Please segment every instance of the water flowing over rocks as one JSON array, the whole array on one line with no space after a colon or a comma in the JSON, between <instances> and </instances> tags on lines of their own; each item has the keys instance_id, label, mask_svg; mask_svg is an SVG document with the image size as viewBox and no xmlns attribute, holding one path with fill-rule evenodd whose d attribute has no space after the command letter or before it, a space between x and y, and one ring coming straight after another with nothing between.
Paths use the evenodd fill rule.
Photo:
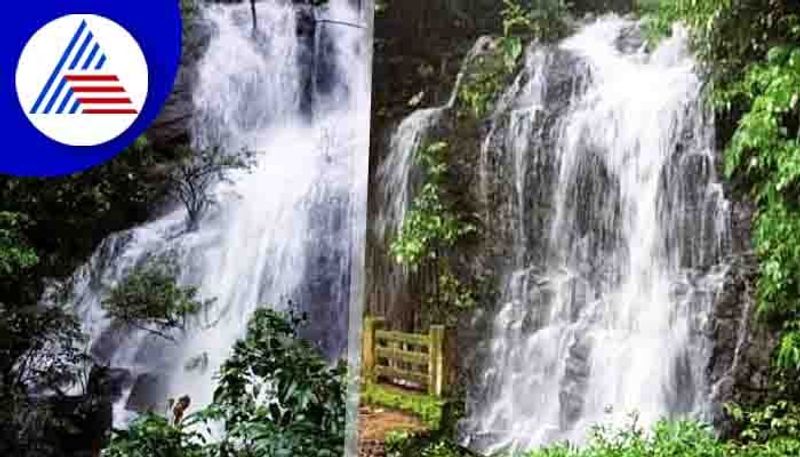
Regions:
<instances>
[{"instance_id":1,"label":"water flowing over rocks","mask_svg":"<svg viewBox=\"0 0 800 457\"><path fill-rule=\"evenodd\" d=\"M364 29L319 22L324 18L356 24L364 23L363 14L350 0L333 0L313 10L290 0L269 0L256 3L258 27L253 31L249 2L200 5L189 28L190 40L178 88L155 130L167 146L186 136L197 149L219 146L229 154L252 150L256 161L251 170L234 172L211 189L216 204L203 214L194 230L187 228L187 211L179 205L168 206L152 221L106 238L72 279L72 304L91 340L91 352L97 363L114 369L114 422L121 424L141 410L163 411L167 399L189 394L193 408L201 408L211 402L215 373L236 340L242 337L254 309L265 306L308 313L311 324L302 330L302 336L315 343L332 361L346 354L351 302L357 303L352 269L361 249L366 195L368 96L368 56ZM127 328L110 322L101 306L105 292L139 266L166 254L180 266L179 283L197 286L202 297L216 300L191 321L185 331L172 331L174 342L135 328Z\"/></svg>"},{"instance_id":2,"label":"water flowing over rocks","mask_svg":"<svg viewBox=\"0 0 800 457\"><path fill-rule=\"evenodd\" d=\"M555 45L532 44L524 53L522 66L505 81L485 116L472 120L455 94L439 107L423 107L404 118L373 154L370 256L368 309L400 328L417 328L426 290L417 273L403 272L387 255L388 244L421 182L412 156L424 141L446 140L454 152L449 168L449 198L463 213L478 215L481 237L461 244L450 258L460 276L490 278L494 288L473 313L460 321L455 331L455 377L467 390L467 416L460 428L464 444L488 452L510 447L524 448L560 440L581 441L594 423L626 424L634 411L645 426L661 417L695 417L716 422L724 432L720 405L729 400L744 401L762 396L774 337L758 325L754 315L754 262L749 241L751 208L729 192L719 175L720 152L713 119L702 100L702 83L682 30L653 51L646 51L637 22L613 15L585 21L574 35ZM467 52L453 91L498 51L495 38L483 37Z\"/></svg>"}]
</instances>

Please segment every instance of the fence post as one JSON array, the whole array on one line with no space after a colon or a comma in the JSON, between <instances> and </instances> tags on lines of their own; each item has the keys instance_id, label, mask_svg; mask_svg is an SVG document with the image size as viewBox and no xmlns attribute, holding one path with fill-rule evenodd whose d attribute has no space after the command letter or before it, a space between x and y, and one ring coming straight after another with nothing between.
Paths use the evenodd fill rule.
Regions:
<instances>
[{"instance_id":1,"label":"fence post","mask_svg":"<svg viewBox=\"0 0 800 457\"><path fill-rule=\"evenodd\" d=\"M367 316L364 320L364 329L362 338L363 364L363 375L366 383L371 383L375 381L375 368L377 360L375 352L376 342L375 333L377 329L382 327L384 322L383 318Z\"/></svg>"},{"instance_id":2,"label":"fence post","mask_svg":"<svg viewBox=\"0 0 800 457\"><path fill-rule=\"evenodd\" d=\"M443 325L432 325L429 330L430 341L429 354L429 382L428 391L430 395L441 396L443 392L444 374L444 353L443 355L445 328Z\"/></svg>"}]
</instances>

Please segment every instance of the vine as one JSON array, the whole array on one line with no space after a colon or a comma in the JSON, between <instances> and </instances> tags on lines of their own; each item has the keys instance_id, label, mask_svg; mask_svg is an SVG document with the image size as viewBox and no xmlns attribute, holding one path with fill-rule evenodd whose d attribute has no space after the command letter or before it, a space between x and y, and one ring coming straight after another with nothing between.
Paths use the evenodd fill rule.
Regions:
<instances>
[{"instance_id":1,"label":"vine","mask_svg":"<svg viewBox=\"0 0 800 457\"><path fill-rule=\"evenodd\" d=\"M508 77L513 74L523 53L525 43L531 41L552 42L564 37L570 29L567 19L569 15L569 5L559 0L534 0L524 3L519 0L503 0L504 7L501 12L503 33L499 40L496 52L478 57L474 63L473 71L468 72L458 91L459 98L468 108L469 113L476 119L480 119L489 111L492 102L501 90Z\"/></svg>"},{"instance_id":2,"label":"vine","mask_svg":"<svg viewBox=\"0 0 800 457\"><path fill-rule=\"evenodd\" d=\"M522 54L523 46L521 38L508 36L504 36L497 42L497 46L489 53L477 56L474 61L470 63L471 68L465 75L458 89L458 98L467 109L467 114L471 115L473 119L480 119L488 113L493 102L502 89L509 76L513 73L520 55Z\"/></svg>"},{"instance_id":3,"label":"vine","mask_svg":"<svg viewBox=\"0 0 800 457\"><path fill-rule=\"evenodd\" d=\"M424 146L416 151L416 161L423 168L425 179L420 192L413 201L395 239L391 242L390 251L398 264L406 266L415 271L424 263L432 265L436 274L436 291L427 304L433 316L446 319L451 318L451 311L468 309L474 306L475 300L472 291L455 276L445 256L447 251L467 235L476 231L476 227L459 216L443 199L443 187L447 171L447 160L448 144L444 142L434 142Z\"/></svg>"}]
</instances>

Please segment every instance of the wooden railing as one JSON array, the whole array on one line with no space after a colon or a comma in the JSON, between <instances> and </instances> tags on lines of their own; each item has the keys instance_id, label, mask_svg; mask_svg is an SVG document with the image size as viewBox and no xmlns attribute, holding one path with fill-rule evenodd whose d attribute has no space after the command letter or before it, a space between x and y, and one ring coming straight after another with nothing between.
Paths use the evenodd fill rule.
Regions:
<instances>
[{"instance_id":1,"label":"wooden railing","mask_svg":"<svg viewBox=\"0 0 800 457\"><path fill-rule=\"evenodd\" d=\"M414 388L426 389L429 394L439 396L443 395L445 371L444 345L445 327L441 325L431 325L428 334L415 334L384 330L385 319L374 317L366 317L364 321L363 344L363 365L364 377L367 382L382 382Z\"/></svg>"}]
</instances>

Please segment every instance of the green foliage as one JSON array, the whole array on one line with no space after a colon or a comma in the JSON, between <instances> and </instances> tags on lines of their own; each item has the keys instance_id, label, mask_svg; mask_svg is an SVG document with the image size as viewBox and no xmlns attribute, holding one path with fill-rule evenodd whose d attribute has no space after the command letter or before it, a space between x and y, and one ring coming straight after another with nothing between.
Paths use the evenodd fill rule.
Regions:
<instances>
[{"instance_id":1,"label":"green foliage","mask_svg":"<svg viewBox=\"0 0 800 457\"><path fill-rule=\"evenodd\" d=\"M458 457L463 455L462 449L448 441L441 441L439 442L433 443L423 449L420 455L423 457Z\"/></svg>"},{"instance_id":2,"label":"green foliage","mask_svg":"<svg viewBox=\"0 0 800 457\"><path fill-rule=\"evenodd\" d=\"M179 425L172 425L165 419L152 415L145 415L135 422L129 430L116 432L104 455L115 457L336 457L344 454L345 401L346 389L344 365L331 367L310 344L298 338L296 330L303 320L265 309L257 311L249 323L246 337L235 344L232 355L221 368L212 406L188 417ZM199 432L204 426L211 428L212 424L223 426L218 440L208 441Z\"/></svg>"},{"instance_id":3,"label":"green foliage","mask_svg":"<svg viewBox=\"0 0 800 457\"><path fill-rule=\"evenodd\" d=\"M211 409L212 417L224 420L227 436L221 447L225 456L288 456L309 457L338 456L343 454L346 400L345 368L343 364L331 367L310 344L297 337L296 328L303 321L261 308L253 317L248 327L247 337L235 344L232 357L220 369L219 383L214 395L214 404Z\"/></svg>"},{"instance_id":4,"label":"green foliage","mask_svg":"<svg viewBox=\"0 0 800 457\"><path fill-rule=\"evenodd\" d=\"M760 311L772 320L799 319L800 315L798 298L800 294L800 217L797 206L800 193L800 131L797 124L800 113L798 102L800 95L800 49L773 48L766 62L752 65L741 82L734 85L724 93L724 100L744 99L750 108L742 117L729 147L726 158L726 171L729 176L742 175L747 181L747 187L759 204L759 212L755 225L755 244L761 260L758 290Z\"/></svg>"},{"instance_id":5,"label":"green foliage","mask_svg":"<svg viewBox=\"0 0 800 457\"><path fill-rule=\"evenodd\" d=\"M680 21L689 27L692 33L692 44L699 58L705 65L714 88L722 88L739 80L744 72L751 64L764 58L769 50L778 44L789 43L799 34L796 2L789 0L671 0L658 2L657 12L648 14L646 19L653 36L663 36L669 33L672 23Z\"/></svg>"},{"instance_id":6,"label":"green foliage","mask_svg":"<svg viewBox=\"0 0 800 457\"><path fill-rule=\"evenodd\" d=\"M440 425L442 417L442 412L445 402L444 400L431 396L370 383L365 386L361 394L361 402L364 404L383 407L408 413L418 417L428 427L432 429L437 429Z\"/></svg>"},{"instance_id":7,"label":"green foliage","mask_svg":"<svg viewBox=\"0 0 800 457\"><path fill-rule=\"evenodd\" d=\"M91 362L86 353L86 339L74 314L60 307L61 297L53 296L55 304L47 307L38 305L46 283L45 278L62 278L74 271L108 233L127 228L147 218L151 209L164 198L169 164L177 157L174 151L156 150L143 136L121 154L102 166L69 176L49 178L44 186L41 179L0 176L0 354L0 455L33 456L62 455L64 444L90 446L86 436L95 430L82 428L102 413L94 414L99 404L91 391L84 398L66 397L66 386L88 388L88 372Z\"/></svg>"},{"instance_id":8,"label":"green foliage","mask_svg":"<svg viewBox=\"0 0 800 457\"><path fill-rule=\"evenodd\" d=\"M145 330L162 337L172 339L168 332L174 329L184 329L188 318L209 305L213 301L199 299L197 287L179 285L176 280L178 271L175 264L165 259L158 260L136 268L122 281L111 289L103 300L101 305L111 319L119 324L128 325Z\"/></svg>"},{"instance_id":9,"label":"green foliage","mask_svg":"<svg viewBox=\"0 0 800 457\"><path fill-rule=\"evenodd\" d=\"M501 13L503 24L503 36L508 37L518 37L548 42L557 40L564 37L570 30L567 20L569 13L569 5L561 0L503 0L504 7Z\"/></svg>"},{"instance_id":10,"label":"green foliage","mask_svg":"<svg viewBox=\"0 0 800 457\"><path fill-rule=\"evenodd\" d=\"M242 151L232 154L218 147L193 150L187 147L182 147L178 149L182 158L173 168L170 178L169 185L170 193L182 203L187 211L187 224L189 229L195 229L204 211L215 203L210 191L211 186L219 182L229 182L229 173L235 170L242 170L249 169L253 164L253 153L249 151Z\"/></svg>"},{"instance_id":11,"label":"green foliage","mask_svg":"<svg viewBox=\"0 0 800 457\"><path fill-rule=\"evenodd\" d=\"M42 277L60 278L71 273L86 260L97 244L110 233L127 228L146 219L154 207L161 202L166 193L167 169L176 156L175 151L157 151L143 136L121 154L102 166L66 177L49 178L44 186L41 179L17 178L0 176L0 199L3 211L22 215L17 227L31 248L36 251L39 260L24 277L20 277L2 293L1 302L34 303L42 294Z\"/></svg>"},{"instance_id":12,"label":"green foliage","mask_svg":"<svg viewBox=\"0 0 800 457\"><path fill-rule=\"evenodd\" d=\"M404 444L413 434L412 432L406 430L400 431L393 430L393 431L388 432L384 439L384 445L387 453L390 457L399 452Z\"/></svg>"},{"instance_id":13,"label":"green foliage","mask_svg":"<svg viewBox=\"0 0 800 457\"><path fill-rule=\"evenodd\" d=\"M512 55L504 53L500 58L496 56L482 56L477 58L477 69L465 75L458 90L458 98L469 110L469 114L475 119L480 119L489 112L492 102L502 89L505 82ZM513 49L516 44L511 39L503 41L503 49Z\"/></svg>"},{"instance_id":14,"label":"green foliage","mask_svg":"<svg viewBox=\"0 0 800 457\"><path fill-rule=\"evenodd\" d=\"M793 320L785 325L783 334L777 351L776 360L777 365L782 369L791 372L800 372L800 324L797 320Z\"/></svg>"},{"instance_id":15,"label":"green foliage","mask_svg":"<svg viewBox=\"0 0 800 457\"><path fill-rule=\"evenodd\" d=\"M725 404L725 412L732 421L734 426L738 428L737 436L741 440L748 443L765 443L771 440L786 438L796 438L800 436L800 406L785 400L780 400L758 408L746 409L734 404Z\"/></svg>"},{"instance_id":16,"label":"green foliage","mask_svg":"<svg viewBox=\"0 0 800 457\"><path fill-rule=\"evenodd\" d=\"M57 413L52 406L68 396L61 390L69 386L87 386L86 369L92 361L84 351L85 339L78 321L70 314L57 307L46 308L33 306L21 308L13 308L0 303L0 400L0 455L31 456L58 455L58 434L70 434L74 423L62 411ZM74 406L76 410L91 408L91 398L87 398ZM40 392L51 392L43 399Z\"/></svg>"},{"instance_id":17,"label":"green foliage","mask_svg":"<svg viewBox=\"0 0 800 457\"><path fill-rule=\"evenodd\" d=\"M758 310L761 317L783 332L776 355L774 375L780 391L789 394L784 379L796 379L800 371L800 193L800 48L800 3L782 0L679 0L661 3L656 13L650 15L648 21L655 35L665 34L673 21L681 21L689 27L693 46L706 69L710 82L709 98L720 113L719 119L731 118L735 125L726 151L725 172L741 190L749 194L758 206L754 227L754 245L759 258Z\"/></svg>"},{"instance_id":18,"label":"green foliage","mask_svg":"<svg viewBox=\"0 0 800 457\"><path fill-rule=\"evenodd\" d=\"M620 429L614 429L606 427L595 427L585 445L579 447L564 443L555 444L539 449L527 451L514 451L498 452L494 457L761 457L792 457L800 455L800 439L797 435L785 438L776 438L760 443L727 443L716 438L711 428L704 424L692 421L660 421L647 433L636 425L635 419L630 426ZM390 457L468 457L476 455L460 447L445 437L439 436L411 436L400 436L387 450Z\"/></svg>"},{"instance_id":19,"label":"green foliage","mask_svg":"<svg viewBox=\"0 0 800 457\"><path fill-rule=\"evenodd\" d=\"M388 438L385 443L386 447L387 457L473 457L478 455L459 446L440 434L414 433L400 433Z\"/></svg>"},{"instance_id":20,"label":"green foliage","mask_svg":"<svg viewBox=\"0 0 800 457\"><path fill-rule=\"evenodd\" d=\"M521 37L505 36L500 42L503 52L504 65L505 65L507 73L511 73L515 68L518 61L523 52L523 43Z\"/></svg>"},{"instance_id":21,"label":"green foliage","mask_svg":"<svg viewBox=\"0 0 800 457\"><path fill-rule=\"evenodd\" d=\"M182 17L185 19L191 17L197 13L198 9L197 0L180 0L180 5Z\"/></svg>"},{"instance_id":22,"label":"green foliage","mask_svg":"<svg viewBox=\"0 0 800 457\"><path fill-rule=\"evenodd\" d=\"M402 435L397 435L395 439L386 442L386 453L387 457L481 457L481 455L459 445L452 440L440 434L428 435L430 434L404 434Z\"/></svg>"},{"instance_id":23,"label":"green foliage","mask_svg":"<svg viewBox=\"0 0 800 457\"><path fill-rule=\"evenodd\" d=\"M503 35L496 43L496 47L476 57L469 65L458 88L458 100L468 109L468 113L475 119L480 119L488 113L493 101L497 98L516 66L523 53L525 43L532 41L552 42L564 37L569 31L568 18L570 14L568 5L560 0L503 0L503 8L501 12Z\"/></svg>"},{"instance_id":24,"label":"green foliage","mask_svg":"<svg viewBox=\"0 0 800 457\"><path fill-rule=\"evenodd\" d=\"M725 457L787 457L800 455L800 442L796 437L792 439L780 439L774 440L764 443L745 445L741 445L732 444L727 447Z\"/></svg>"},{"instance_id":25,"label":"green foliage","mask_svg":"<svg viewBox=\"0 0 800 457\"><path fill-rule=\"evenodd\" d=\"M39 262L39 256L29 244L23 232L31 221L19 213L0 212L0 282L3 292L0 301L0 454L23 456L44 455L58 451L51 434L66 429L67 420L53 413L51 404L33 396L31 392L52 392L51 398L64 398L63 387L77 385L86 382L84 369L90 360L81 347L85 340L77 320L58 306L47 307L14 302L12 290L29 281L31 269Z\"/></svg>"},{"instance_id":26,"label":"green foliage","mask_svg":"<svg viewBox=\"0 0 800 457\"><path fill-rule=\"evenodd\" d=\"M447 170L446 160L447 144L443 142L435 142L427 145L417 151L416 160L424 169L425 181L419 193L414 200L395 240L391 243L390 250L398 263L416 269L425 259L437 259L444 249L450 248L463 236L475 230L473 226L462 221L443 200L441 187Z\"/></svg>"},{"instance_id":27,"label":"green foliage","mask_svg":"<svg viewBox=\"0 0 800 457\"><path fill-rule=\"evenodd\" d=\"M390 249L397 262L415 269L426 259L435 259L442 249L452 247L464 230L459 221L446 207L442 201L437 185L429 182L424 184L418 195L413 202L410 210L406 215L397 237L392 243Z\"/></svg>"},{"instance_id":28,"label":"green foliage","mask_svg":"<svg viewBox=\"0 0 800 457\"><path fill-rule=\"evenodd\" d=\"M29 246L22 233L23 226L28 222L27 218L22 214L0 211L0 276L12 275L19 271L24 270L35 265L39 260L35 251Z\"/></svg>"},{"instance_id":29,"label":"green foliage","mask_svg":"<svg viewBox=\"0 0 800 457\"><path fill-rule=\"evenodd\" d=\"M474 308L477 303L473 289L462 283L453 273L450 269L445 267L438 277L438 294L437 301L447 304L448 308L458 311L466 311ZM448 324L451 322L444 322Z\"/></svg>"},{"instance_id":30,"label":"green foliage","mask_svg":"<svg viewBox=\"0 0 800 457\"><path fill-rule=\"evenodd\" d=\"M725 443L717 439L708 426L693 421L661 421L654 426L650 433L646 433L634 425L629 428L621 430L612 430L600 427L595 429L587 445L581 449L564 444L560 444L527 453L525 457L745 457L793 457L800 448L800 442L796 438L792 440L775 440L767 443L749 445Z\"/></svg>"},{"instance_id":31,"label":"green foliage","mask_svg":"<svg viewBox=\"0 0 800 457\"><path fill-rule=\"evenodd\" d=\"M391 243L390 250L396 261L416 271L423 263L433 266L437 282L435 293L427 300L429 319L441 323L452 319L456 312L474 307L475 301L473 292L454 275L445 256L447 252L466 236L476 231L475 226L463 220L443 199L443 191L447 170L447 159L448 145L444 142L434 142L417 150L416 159L423 169L426 177L420 193L415 197L396 238Z\"/></svg>"},{"instance_id":32,"label":"green foliage","mask_svg":"<svg viewBox=\"0 0 800 457\"><path fill-rule=\"evenodd\" d=\"M132 422L127 430L115 430L110 445L102 453L103 457L205 457L209 455L205 446L203 437L199 433L193 432L180 425L174 426L167 419L152 413L146 413Z\"/></svg>"}]
</instances>

